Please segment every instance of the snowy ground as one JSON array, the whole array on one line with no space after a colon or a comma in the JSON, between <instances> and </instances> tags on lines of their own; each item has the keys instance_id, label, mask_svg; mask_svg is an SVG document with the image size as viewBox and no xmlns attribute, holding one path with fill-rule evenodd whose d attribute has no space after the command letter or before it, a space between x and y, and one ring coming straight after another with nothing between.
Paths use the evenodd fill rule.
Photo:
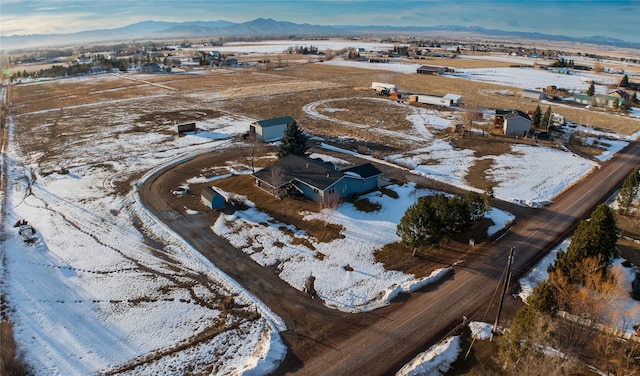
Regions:
<instances>
[{"instance_id":1,"label":"snowy ground","mask_svg":"<svg viewBox=\"0 0 640 376\"><path fill-rule=\"evenodd\" d=\"M246 42L232 42L224 44L224 46L214 46L207 49L228 53L230 52L252 54L275 54L282 53L290 48L314 46L320 51L325 51L329 50L338 51L347 48L362 48L366 51L380 51L393 49L394 44L390 43L378 43L350 40L279 40L263 41L258 43Z\"/></svg>"},{"instance_id":2,"label":"snowy ground","mask_svg":"<svg viewBox=\"0 0 640 376\"><path fill-rule=\"evenodd\" d=\"M124 196L116 194L116 184L134 171L147 171L195 153L226 147L228 135L243 133L252 120L227 114L198 123L199 133L178 138L149 132L143 137L117 137L124 129L108 127L88 143L79 142L60 149L70 174L42 174L37 155L24 155L16 146L21 141L12 137L7 160L11 182L6 193L8 226L24 218L37 229L38 242L27 246L13 227L4 241L7 265L2 287L11 306L16 339L38 374L91 374L111 371L122 365L161 352L163 357L134 369L131 374L183 374L187 367L214 364L217 374L268 373L282 357L284 349L277 333L285 325L267 309L147 213L134 193ZM377 192L366 196L383 207L379 212L362 213L346 202L335 210L305 214L308 220L316 218L343 225L345 238L328 243L311 242L316 249L290 244L290 237L269 221L266 215L252 208L227 217L222 215L212 230L224 236L262 265L277 265L284 280L300 290L310 274L316 277L316 289L327 306L346 311L370 310L388 303L398 292L415 289L444 275L446 268L422 280L396 271L387 271L374 261L373 250L398 240L394 228L405 209L421 195L432 193L407 185L389 187L400 196L396 200ZM595 164L565 152L542 147L514 146L509 154L495 158L490 173L498 183L494 188L497 197L538 206L549 201L558 193L594 168ZM477 159L470 150L456 150L432 135L451 124L436 111L418 109L406 118L415 125L411 136L431 145L378 162L408 164L414 172L469 189L465 176ZM495 222L490 231L495 232L513 220L511 214L493 210L487 215ZM214 301L232 299L244 308L225 316ZM333 109L326 105L322 112L311 105L304 110L331 122ZM147 234L160 240L170 263L148 244ZM248 236L259 240L263 247L259 250L249 245ZM77 79L79 84L90 84L96 77ZM110 104L124 107L129 100L114 100ZM554 161L536 167L532 160ZM30 124L47 130L51 123ZM145 229L145 234L135 229L133 222ZM178 346L194 342L186 351ZM295 236L306 236L294 228ZM84 105L89 113L94 105Z\"/></svg>"},{"instance_id":3,"label":"snowy ground","mask_svg":"<svg viewBox=\"0 0 640 376\"><path fill-rule=\"evenodd\" d=\"M206 137L195 136L164 143L158 135L151 135L140 143L162 143L163 148L133 156L127 151L121 156L116 150L125 150L133 145L114 145L114 139L105 135L113 152L107 168L86 163L92 156L84 150L75 150L69 174L41 175L35 165L29 163L31 156L21 155L16 147L9 147L8 223L13 224L19 219L26 219L36 230L37 240L32 246L24 243L16 228L11 228L4 242L8 270L3 279L3 289L12 308L15 337L37 374L92 374L109 371L129 362L160 352L164 354L156 363L147 363L132 370L132 374L182 374L192 365L196 370L213 365L223 374L241 374L257 367L263 373L277 365L285 352L277 333L285 325L265 307L242 290L195 251L184 244L142 208L134 195L122 197L112 194L113 184L122 174L151 167L190 152L221 146L226 135L246 129L247 120L235 117L233 126L221 130L218 122L198 124ZM163 241L165 252L172 262L167 262L145 242L143 235L131 225L138 220L149 232ZM224 314L215 302L230 299L247 308ZM193 343L187 351L176 351L178 345ZM254 317L256 308L263 312L262 316ZM219 119L224 125L233 119ZM101 148L96 142L91 148Z\"/></svg>"},{"instance_id":4,"label":"snowy ground","mask_svg":"<svg viewBox=\"0 0 640 376\"><path fill-rule=\"evenodd\" d=\"M428 350L419 354L411 361L404 366L395 376L443 375L450 369L450 364L454 362L457 358L460 350L460 338L457 336L448 338L433 346Z\"/></svg>"}]
</instances>

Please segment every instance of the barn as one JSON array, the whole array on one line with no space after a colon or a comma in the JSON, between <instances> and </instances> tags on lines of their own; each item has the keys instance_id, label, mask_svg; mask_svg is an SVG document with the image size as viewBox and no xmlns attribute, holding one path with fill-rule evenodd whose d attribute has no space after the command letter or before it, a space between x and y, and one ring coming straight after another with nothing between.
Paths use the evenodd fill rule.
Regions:
<instances>
[{"instance_id":1,"label":"barn","mask_svg":"<svg viewBox=\"0 0 640 376\"><path fill-rule=\"evenodd\" d=\"M526 136L529 132L531 127L532 121L530 117L525 113L518 110L514 110L504 116L503 130L505 135L522 136L522 137Z\"/></svg>"},{"instance_id":2,"label":"barn","mask_svg":"<svg viewBox=\"0 0 640 376\"><path fill-rule=\"evenodd\" d=\"M225 208L226 201L224 197L216 190L212 187L204 187L201 193L201 199L204 204L208 207L215 210L219 210Z\"/></svg>"},{"instance_id":3,"label":"barn","mask_svg":"<svg viewBox=\"0 0 640 376\"><path fill-rule=\"evenodd\" d=\"M266 142L275 141L281 139L287 126L296 121L290 116L286 116L282 117L256 121L250 124L250 133L255 135L259 139Z\"/></svg>"}]
</instances>

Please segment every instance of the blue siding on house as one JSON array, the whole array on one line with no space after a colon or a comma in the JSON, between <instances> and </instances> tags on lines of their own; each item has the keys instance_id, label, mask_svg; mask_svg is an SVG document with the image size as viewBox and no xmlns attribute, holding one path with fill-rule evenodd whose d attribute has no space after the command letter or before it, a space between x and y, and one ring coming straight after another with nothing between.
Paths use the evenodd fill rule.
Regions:
<instances>
[{"instance_id":1,"label":"blue siding on house","mask_svg":"<svg viewBox=\"0 0 640 376\"><path fill-rule=\"evenodd\" d=\"M311 200L316 201L317 201L320 195L319 190L316 189L310 186L299 181L295 181L294 184L301 190L303 195Z\"/></svg>"},{"instance_id":2,"label":"blue siding on house","mask_svg":"<svg viewBox=\"0 0 640 376\"><path fill-rule=\"evenodd\" d=\"M346 176L340 180L326 190L328 193L332 188L337 193L343 198L354 195L358 195L372 190L378 188L378 177L376 176L371 178L365 179L358 178Z\"/></svg>"},{"instance_id":3,"label":"blue siding on house","mask_svg":"<svg viewBox=\"0 0 640 376\"><path fill-rule=\"evenodd\" d=\"M294 183L301 191L303 195L311 200L318 201L322 196L325 200L331 198L343 199L352 196L356 196L366 192L368 192L378 188L378 176L364 179L344 177L323 191L296 180Z\"/></svg>"},{"instance_id":4,"label":"blue siding on house","mask_svg":"<svg viewBox=\"0 0 640 376\"><path fill-rule=\"evenodd\" d=\"M308 199L316 201L332 201L358 195L378 188L378 178L383 173L370 163L354 166L340 171L334 166L320 161L307 158L303 156L289 155L269 166L254 173L257 185L272 194L276 194L270 182L273 168L281 168L284 172L284 178L280 184L283 191L291 191L292 187Z\"/></svg>"}]
</instances>

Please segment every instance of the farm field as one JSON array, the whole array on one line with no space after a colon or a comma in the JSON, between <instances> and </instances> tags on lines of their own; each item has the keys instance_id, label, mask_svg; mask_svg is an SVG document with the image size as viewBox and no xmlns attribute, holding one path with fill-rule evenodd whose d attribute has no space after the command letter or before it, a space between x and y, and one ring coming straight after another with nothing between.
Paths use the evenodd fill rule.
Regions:
<instances>
[{"instance_id":1,"label":"farm field","mask_svg":"<svg viewBox=\"0 0 640 376\"><path fill-rule=\"evenodd\" d=\"M543 206L640 134L639 119L552 105L569 120L590 125L575 130L605 141L603 148L592 150L593 158L582 158L555 144L482 135L483 123L462 140L452 138L451 127L464 116L458 109L418 106L379 97L368 88L372 81L395 82L401 90L442 95L450 92L462 95L468 108L534 108L534 103L504 92L518 88L461 77L435 77L325 62L290 66L278 70L222 69L163 75L126 74L89 76L11 86L11 116L7 164L6 217L6 269L3 282L18 345L38 374L106 373L152 374L215 373L222 374L267 373L276 368L287 350L278 334L287 328L275 313L181 239L143 206L137 190L156 170L205 154L216 155L211 165L185 172L166 192L190 191L196 196L169 194L163 221L179 216L194 216L210 223L210 236L220 236L264 268L273 268L286 284L301 292L309 275L313 272L321 304L340 311L363 312L387 305L397 294L424 286L446 274L448 260L411 270L382 263L378 257L399 242L394 228L407 207L420 196L455 189L483 190L492 185L496 198L510 205ZM374 192L364 197L381 208L368 214L347 201L333 210L302 204L294 226L253 189L249 166L237 153L251 121L290 114L311 137L313 156L342 166L368 160L382 167L393 181L387 188L391 193ZM215 184L246 205L222 214L210 213L198 199L201 187ZM484 240L504 228L515 215L494 207L481 229ZM12 224L25 219L36 229L37 240L26 244ZM303 227L325 222L338 233L326 240ZM178 137L174 124L194 120L199 131ZM431 183L429 187L402 179L411 174ZM265 151L263 165L273 158L273 149Z\"/></svg>"}]
</instances>

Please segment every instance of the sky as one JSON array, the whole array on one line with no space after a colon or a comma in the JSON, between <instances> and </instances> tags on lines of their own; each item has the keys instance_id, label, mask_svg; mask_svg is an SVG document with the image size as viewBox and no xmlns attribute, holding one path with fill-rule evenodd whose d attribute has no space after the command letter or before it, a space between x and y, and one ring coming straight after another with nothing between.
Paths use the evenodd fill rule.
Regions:
<instances>
[{"instance_id":1,"label":"sky","mask_svg":"<svg viewBox=\"0 0 640 376\"><path fill-rule=\"evenodd\" d=\"M83 0L0 0L0 36L35 34L68 33L87 30L115 28L146 20L179 22L224 20L239 23L250 21L260 17L292 22L325 25L363 25L428 26L447 25L478 26L509 31L537 32L578 37L601 35L639 43L640 35L637 25L640 20L640 0L602 1L564 0L527 0L475 1L461 0L448 2L431 0L353 0L349 1L323 0L300 1L198 0L140 0L136 1L114 0L105 1Z\"/></svg>"}]
</instances>

